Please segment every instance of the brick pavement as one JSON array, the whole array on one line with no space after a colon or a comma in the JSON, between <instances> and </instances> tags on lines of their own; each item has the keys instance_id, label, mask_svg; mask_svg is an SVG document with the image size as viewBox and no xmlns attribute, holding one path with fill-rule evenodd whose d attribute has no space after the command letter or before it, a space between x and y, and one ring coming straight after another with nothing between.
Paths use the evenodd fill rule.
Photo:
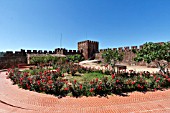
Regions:
<instances>
[{"instance_id":1,"label":"brick pavement","mask_svg":"<svg viewBox=\"0 0 170 113\"><path fill-rule=\"evenodd\" d=\"M6 79L6 77L5 72L1 72L0 77L0 113L101 113L99 112L106 113L144 113L148 112L161 113L169 113L170 111L170 90L151 92L143 93L137 92L129 93L129 96L125 97L114 95L106 97L82 97L78 98L68 97L64 97L60 99L52 95L48 95L22 89L18 88L18 86L16 85L12 85L12 82L8 79Z\"/></svg>"}]
</instances>

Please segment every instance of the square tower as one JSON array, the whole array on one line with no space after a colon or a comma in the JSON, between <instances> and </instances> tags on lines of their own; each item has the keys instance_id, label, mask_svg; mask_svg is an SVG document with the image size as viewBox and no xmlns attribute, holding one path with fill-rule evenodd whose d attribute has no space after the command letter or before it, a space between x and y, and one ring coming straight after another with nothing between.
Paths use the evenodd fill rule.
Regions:
<instances>
[{"instance_id":1,"label":"square tower","mask_svg":"<svg viewBox=\"0 0 170 113\"><path fill-rule=\"evenodd\" d=\"M94 59L95 57L95 52L96 54L99 50L99 42L95 41L85 40L87 41L78 42L78 50L81 54L82 52L82 54L86 60L89 59Z\"/></svg>"}]
</instances>

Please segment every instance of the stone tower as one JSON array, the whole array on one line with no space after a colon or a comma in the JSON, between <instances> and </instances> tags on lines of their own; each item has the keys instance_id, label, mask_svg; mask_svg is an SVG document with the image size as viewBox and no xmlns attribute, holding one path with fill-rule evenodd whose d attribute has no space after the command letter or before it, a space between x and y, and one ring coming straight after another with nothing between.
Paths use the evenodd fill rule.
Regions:
<instances>
[{"instance_id":1,"label":"stone tower","mask_svg":"<svg viewBox=\"0 0 170 113\"><path fill-rule=\"evenodd\" d=\"M95 41L85 40L87 41L78 42L78 49L82 54L86 60L89 59L94 59L95 57L95 52L96 54L99 50L99 42Z\"/></svg>"}]
</instances>

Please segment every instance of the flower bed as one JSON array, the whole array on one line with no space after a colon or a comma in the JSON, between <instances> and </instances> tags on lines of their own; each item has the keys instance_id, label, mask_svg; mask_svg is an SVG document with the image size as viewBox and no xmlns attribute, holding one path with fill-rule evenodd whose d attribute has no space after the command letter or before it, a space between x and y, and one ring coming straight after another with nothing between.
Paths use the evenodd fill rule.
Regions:
<instances>
[{"instance_id":1,"label":"flower bed","mask_svg":"<svg viewBox=\"0 0 170 113\"><path fill-rule=\"evenodd\" d=\"M163 89L168 88L170 85L170 78L168 74L156 73L152 73L146 72L138 73L131 71L127 73L123 72L123 73L108 75L100 79L98 78L93 79L88 81L84 81L83 83L77 80L73 80L67 79L63 76L65 76L60 68L58 68L55 70L43 69L43 68L31 74L29 71L26 71L22 72L17 69L8 69L7 78L10 78L13 82L13 84L17 84L19 87L32 91L41 92L58 96L64 96L68 95L68 94L76 97L83 96L94 96L98 95L105 96L109 94L120 94L128 92L137 91L151 91ZM103 72L100 70L96 70L88 69L80 67L79 68L72 66L73 69L69 69L68 73L75 75L75 72L79 71L80 72L87 73L95 71L96 72L101 74ZM35 70L37 69L33 69L33 71Z\"/></svg>"}]
</instances>

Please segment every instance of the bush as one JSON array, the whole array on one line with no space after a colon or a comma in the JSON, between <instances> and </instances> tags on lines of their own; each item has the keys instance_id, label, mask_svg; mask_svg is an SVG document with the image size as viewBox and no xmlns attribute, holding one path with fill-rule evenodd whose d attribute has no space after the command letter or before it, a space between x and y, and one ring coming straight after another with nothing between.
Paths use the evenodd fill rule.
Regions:
<instances>
[{"instance_id":1,"label":"bush","mask_svg":"<svg viewBox=\"0 0 170 113\"><path fill-rule=\"evenodd\" d=\"M65 57L58 57L49 55L47 56L35 56L31 57L30 62L32 64L37 64L35 65L40 64L51 65L51 63L54 64L58 62L60 62L65 63L66 59Z\"/></svg>"},{"instance_id":2,"label":"bush","mask_svg":"<svg viewBox=\"0 0 170 113\"><path fill-rule=\"evenodd\" d=\"M66 58L68 62L72 62L77 63L85 59L84 58L83 56L79 54L74 54L76 55L68 55Z\"/></svg>"},{"instance_id":3,"label":"bush","mask_svg":"<svg viewBox=\"0 0 170 113\"><path fill-rule=\"evenodd\" d=\"M58 68L54 71L47 69L38 69L36 68L32 69L34 70L21 72L17 69L9 69L7 74L7 78L10 78L13 82L13 84L18 84L19 87L33 91L40 92L44 92L48 94L52 94L58 96L65 96L69 93L76 97L83 96L94 96L98 95L105 96L112 93L121 95L123 93L135 91L148 91L159 90L165 88L169 88L170 86L170 79L169 74L158 73L140 72L142 73L131 72L125 73L113 74L110 76L104 76L104 75L100 73L96 73L95 70L79 67L83 70L87 69L85 70L88 72L94 72L87 76L86 80L82 83L76 80L68 80L64 78L64 74L62 74L62 69ZM72 76L73 74L74 76L77 71L77 66L71 66L74 68L70 69ZM96 79L93 79L95 75Z\"/></svg>"}]
</instances>

